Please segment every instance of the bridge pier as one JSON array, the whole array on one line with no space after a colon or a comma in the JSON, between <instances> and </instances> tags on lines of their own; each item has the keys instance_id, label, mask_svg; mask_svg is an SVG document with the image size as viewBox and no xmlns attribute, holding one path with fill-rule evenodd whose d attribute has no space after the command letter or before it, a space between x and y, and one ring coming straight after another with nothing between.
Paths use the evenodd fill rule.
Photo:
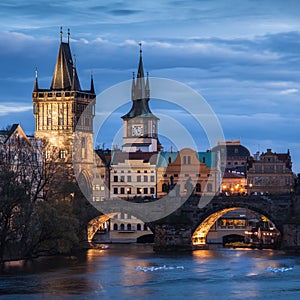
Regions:
<instances>
[{"instance_id":1,"label":"bridge pier","mask_svg":"<svg viewBox=\"0 0 300 300\"><path fill-rule=\"evenodd\" d=\"M153 249L157 252L162 252L183 251L189 251L193 250L192 241L192 230L190 225L184 224L155 224L154 232L155 231L154 245Z\"/></svg>"}]
</instances>

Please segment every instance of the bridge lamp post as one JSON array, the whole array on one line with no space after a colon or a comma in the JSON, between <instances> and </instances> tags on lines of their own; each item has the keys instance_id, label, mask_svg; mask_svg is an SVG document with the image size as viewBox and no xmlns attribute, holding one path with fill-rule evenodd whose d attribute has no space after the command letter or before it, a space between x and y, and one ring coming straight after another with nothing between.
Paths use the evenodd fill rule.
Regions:
<instances>
[{"instance_id":1,"label":"bridge lamp post","mask_svg":"<svg viewBox=\"0 0 300 300\"><path fill-rule=\"evenodd\" d=\"M251 189L253 186L253 184L251 183L247 186L249 186L249 193L251 196Z\"/></svg>"}]
</instances>

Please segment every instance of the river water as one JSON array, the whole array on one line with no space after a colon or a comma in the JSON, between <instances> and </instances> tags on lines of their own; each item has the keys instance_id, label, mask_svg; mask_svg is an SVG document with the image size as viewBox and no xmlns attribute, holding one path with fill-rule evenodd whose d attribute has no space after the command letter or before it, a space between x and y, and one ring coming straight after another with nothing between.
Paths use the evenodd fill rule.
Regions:
<instances>
[{"instance_id":1,"label":"river water","mask_svg":"<svg viewBox=\"0 0 300 300\"><path fill-rule=\"evenodd\" d=\"M29 262L20 261L7 263L0 274L0 299L117 299L228 299L300 299L300 257L285 254L279 251L267 250L247 250L231 249L199 250L189 253L183 253L161 254L153 253L151 245L140 245L114 245L104 246L100 249L93 249L75 256L63 257L42 257Z\"/></svg>"}]
</instances>

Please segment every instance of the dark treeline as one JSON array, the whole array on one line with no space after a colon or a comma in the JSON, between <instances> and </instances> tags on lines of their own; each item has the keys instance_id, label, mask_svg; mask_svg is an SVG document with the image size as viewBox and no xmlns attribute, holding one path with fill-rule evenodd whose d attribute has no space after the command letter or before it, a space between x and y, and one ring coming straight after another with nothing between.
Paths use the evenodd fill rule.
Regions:
<instances>
[{"instance_id":1,"label":"dark treeline","mask_svg":"<svg viewBox=\"0 0 300 300\"><path fill-rule=\"evenodd\" d=\"M98 213L82 195L71 172L71 165L59 162L54 158L57 156L53 150L51 159L47 159L29 144L20 145L21 141L16 144L10 144L0 151L0 263L6 260L35 257L41 254L56 254L69 253L81 246L80 242L86 239L86 228L89 220ZM48 149L45 141L41 149Z\"/></svg>"}]
</instances>

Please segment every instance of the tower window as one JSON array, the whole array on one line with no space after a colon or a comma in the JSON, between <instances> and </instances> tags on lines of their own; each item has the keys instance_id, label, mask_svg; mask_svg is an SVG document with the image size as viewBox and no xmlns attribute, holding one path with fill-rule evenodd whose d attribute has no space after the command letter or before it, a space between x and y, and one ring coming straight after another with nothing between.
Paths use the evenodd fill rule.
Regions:
<instances>
[{"instance_id":1,"label":"tower window","mask_svg":"<svg viewBox=\"0 0 300 300\"><path fill-rule=\"evenodd\" d=\"M46 150L45 153L45 157L46 159L50 159L51 155L50 150Z\"/></svg>"},{"instance_id":2,"label":"tower window","mask_svg":"<svg viewBox=\"0 0 300 300\"><path fill-rule=\"evenodd\" d=\"M60 150L59 154L59 158L61 159L65 159L66 155L66 151L64 150Z\"/></svg>"},{"instance_id":3,"label":"tower window","mask_svg":"<svg viewBox=\"0 0 300 300\"><path fill-rule=\"evenodd\" d=\"M59 126L63 126L64 125L63 122L63 116L60 115L58 118L58 124Z\"/></svg>"},{"instance_id":4,"label":"tower window","mask_svg":"<svg viewBox=\"0 0 300 300\"><path fill-rule=\"evenodd\" d=\"M51 126L52 125L52 121L51 114L52 113L48 112L47 119L47 126Z\"/></svg>"},{"instance_id":5,"label":"tower window","mask_svg":"<svg viewBox=\"0 0 300 300\"><path fill-rule=\"evenodd\" d=\"M81 140L81 158L87 158L87 154L86 143L86 137L82 137Z\"/></svg>"}]
</instances>

